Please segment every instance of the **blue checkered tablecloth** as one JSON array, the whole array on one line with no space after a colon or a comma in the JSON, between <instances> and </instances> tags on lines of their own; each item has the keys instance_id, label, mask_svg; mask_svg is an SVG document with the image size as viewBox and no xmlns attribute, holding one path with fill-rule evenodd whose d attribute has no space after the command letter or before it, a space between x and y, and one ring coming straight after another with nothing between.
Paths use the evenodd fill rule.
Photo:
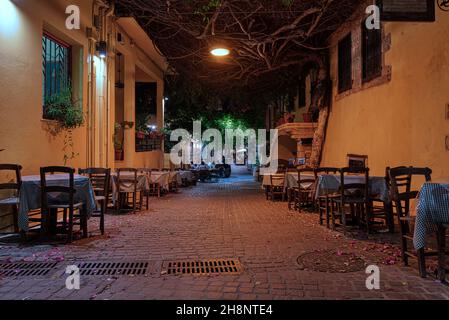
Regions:
<instances>
[{"instance_id":1,"label":"blue checkered tablecloth","mask_svg":"<svg viewBox=\"0 0 449 320\"><path fill-rule=\"evenodd\" d=\"M426 235L437 231L437 224L445 224L449 223L449 182L440 183L430 182L423 184L416 202L416 215L414 235L413 241L415 249L423 249L426 245Z\"/></svg>"},{"instance_id":2,"label":"blue checkered tablecloth","mask_svg":"<svg viewBox=\"0 0 449 320\"><path fill-rule=\"evenodd\" d=\"M34 176L26 176L22 177L22 184L19 196L19 203L18 224L20 229L25 232L29 230L29 226L28 215L29 211L40 209L41 205L41 187L40 176L36 175ZM87 214L90 216L96 207L94 192L89 179L83 176L75 175L74 183L76 192L74 197L75 199L75 203L80 202L84 203L86 206ZM56 186L58 185L67 186L69 182L66 174L47 175L47 186ZM52 201L65 201L61 199L61 195L56 195Z\"/></svg>"}]
</instances>

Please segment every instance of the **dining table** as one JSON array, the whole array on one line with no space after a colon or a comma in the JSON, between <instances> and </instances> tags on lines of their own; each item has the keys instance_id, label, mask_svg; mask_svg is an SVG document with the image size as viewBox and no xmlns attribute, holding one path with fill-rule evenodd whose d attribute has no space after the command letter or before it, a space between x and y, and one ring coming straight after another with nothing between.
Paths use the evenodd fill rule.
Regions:
<instances>
[{"instance_id":1,"label":"dining table","mask_svg":"<svg viewBox=\"0 0 449 320\"><path fill-rule=\"evenodd\" d=\"M438 225L443 224L449 224L449 178L441 178L439 179L433 179L432 181L424 183L421 188L414 205L416 208L415 226L413 240L414 247L418 250L426 247L426 236L437 231Z\"/></svg>"},{"instance_id":2,"label":"dining table","mask_svg":"<svg viewBox=\"0 0 449 320\"><path fill-rule=\"evenodd\" d=\"M29 230L29 211L41 209L41 182L40 175L30 175L26 176L22 176L22 182L19 194L18 227L21 231L28 232ZM84 205L82 209L86 211L88 218L96 208L96 202L93 188L88 177L75 174L74 177L74 186L75 190L74 199L74 203L82 202ZM46 177L47 186L69 186L69 176L66 174L53 174ZM49 196L49 202L68 202L67 194L61 193L51 193ZM50 228L53 226L41 226L44 228ZM57 223L53 220L53 224Z\"/></svg>"},{"instance_id":3,"label":"dining table","mask_svg":"<svg viewBox=\"0 0 449 320\"><path fill-rule=\"evenodd\" d=\"M262 183L262 187L265 188L272 185L271 176L281 178L285 179L275 179L273 184L276 186L283 186L285 190L292 188L298 188L298 172L286 172L288 173L267 174L263 175ZM310 174L300 174L305 179L314 179L314 175ZM313 185L309 182L307 183L303 183L301 184L303 188L307 188Z\"/></svg>"}]
</instances>

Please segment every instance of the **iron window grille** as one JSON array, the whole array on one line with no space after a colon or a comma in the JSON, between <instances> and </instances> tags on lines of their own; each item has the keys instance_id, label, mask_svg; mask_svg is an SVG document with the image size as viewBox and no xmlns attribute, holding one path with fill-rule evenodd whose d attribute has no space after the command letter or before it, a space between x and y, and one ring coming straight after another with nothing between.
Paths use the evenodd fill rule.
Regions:
<instances>
[{"instance_id":1,"label":"iron window grille","mask_svg":"<svg viewBox=\"0 0 449 320\"><path fill-rule=\"evenodd\" d=\"M43 102L42 100L43 108L43 117L47 119L49 118L46 114L45 107L50 98L66 89L70 88L71 76L71 46L63 41L46 32L44 32L42 39L42 68L43 78L42 82Z\"/></svg>"},{"instance_id":2,"label":"iron window grille","mask_svg":"<svg viewBox=\"0 0 449 320\"><path fill-rule=\"evenodd\" d=\"M352 38L350 33L343 39L338 43L338 86L339 94L352 88Z\"/></svg>"},{"instance_id":3,"label":"iron window grille","mask_svg":"<svg viewBox=\"0 0 449 320\"><path fill-rule=\"evenodd\" d=\"M144 152L157 151L162 150L162 144L163 138L159 137L152 137L148 135L144 136L146 137L141 138L136 135L136 152Z\"/></svg>"},{"instance_id":4,"label":"iron window grille","mask_svg":"<svg viewBox=\"0 0 449 320\"><path fill-rule=\"evenodd\" d=\"M381 21L422 21L435 22L435 0L377 0L377 5L379 6L381 14Z\"/></svg>"},{"instance_id":5,"label":"iron window grille","mask_svg":"<svg viewBox=\"0 0 449 320\"><path fill-rule=\"evenodd\" d=\"M365 24L363 22L362 27L362 78L365 83L376 78L380 76L382 72L382 34L380 29L374 29L370 30L366 28Z\"/></svg>"}]
</instances>

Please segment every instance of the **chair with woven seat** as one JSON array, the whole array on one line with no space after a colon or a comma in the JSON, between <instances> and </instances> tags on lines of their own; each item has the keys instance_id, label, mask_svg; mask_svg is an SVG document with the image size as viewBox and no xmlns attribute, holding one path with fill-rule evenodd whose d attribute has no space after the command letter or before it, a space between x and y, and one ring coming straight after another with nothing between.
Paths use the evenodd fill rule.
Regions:
<instances>
[{"instance_id":1,"label":"chair with woven seat","mask_svg":"<svg viewBox=\"0 0 449 320\"><path fill-rule=\"evenodd\" d=\"M140 211L143 210L144 205L146 210L149 210L149 200L150 194L151 174L151 169L145 168L141 168L137 169L139 175L144 175L147 177L149 185L148 184L148 189L137 190L140 192L139 198L138 208Z\"/></svg>"},{"instance_id":2,"label":"chair with woven seat","mask_svg":"<svg viewBox=\"0 0 449 320\"><path fill-rule=\"evenodd\" d=\"M283 170L277 170L279 171L275 174L271 174L270 177L270 185L268 188L268 193L267 195L269 200L274 201L275 201L278 196L280 197L283 202L285 199L284 185L285 177L285 171Z\"/></svg>"},{"instance_id":3,"label":"chair with woven seat","mask_svg":"<svg viewBox=\"0 0 449 320\"><path fill-rule=\"evenodd\" d=\"M314 202L312 192L315 182L315 174L314 169L310 168L304 168L300 169L297 169L298 179L298 188L294 191L295 199L295 203L294 208L299 211L303 208L309 206L314 206Z\"/></svg>"},{"instance_id":4,"label":"chair with woven seat","mask_svg":"<svg viewBox=\"0 0 449 320\"><path fill-rule=\"evenodd\" d=\"M20 165L12 164L0 164L0 171L2 175L7 175L12 174L14 177L14 182L0 183L0 190L3 192L8 192L8 196L6 198L0 199L0 207L5 208L10 208L12 212L12 224L3 226L0 230L8 230L12 227L15 233L19 232L18 222L18 218L19 194L21 186L21 172L22 168ZM9 212L5 215L0 215L0 219L1 218L11 215Z\"/></svg>"},{"instance_id":5,"label":"chair with woven seat","mask_svg":"<svg viewBox=\"0 0 449 320\"><path fill-rule=\"evenodd\" d=\"M358 222L359 223L365 214L369 220L369 168L357 167L347 168L340 169L340 182L339 195L335 197L331 198L331 215L332 229L335 229L337 219L339 219L339 224L346 233L349 220L354 223ZM355 176L359 176L358 181L349 183L348 181ZM368 234L370 225L368 223L367 228Z\"/></svg>"},{"instance_id":6,"label":"chair with woven seat","mask_svg":"<svg viewBox=\"0 0 449 320\"><path fill-rule=\"evenodd\" d=\"M389 174L391 182L392 194L400 229L402 258L404 265L407 266L410 258L417 259L420 277L426 277L427 275L425 259L426 256L434 256L438 254L437 252L423 249L417 250L417 252L409 250L408 243L413 241L413 226L415 221L415 217L410 215L411 201L415 200L419 193L419 190L412 190L412 181L419 178L423 179L427 182L431 180L432 169L428 168L406 167L397 167L389 170Z\"/></svg>"},{"instance_id":7,"label":"chair with woven seat","mask_svg":"<svg viewBox=\"0 0 449 320\"><path fill-rule=\"evenodd\" d=\"M394 233L394 217L392 205L391 200L389 202L385 202L377 197L370 194L370 200L372 219L373 225L377 225L383 222L388 228L390 233ZM385 174L385 182L387 187L387 191L391 193L391 183L389 173L391 167L386 167Z\"/></svg>"},{"instance_id":8,"label":"chair with woven seat","mask_svg":"<svg viewBox=\"0 0 449 320\"><path fill-rule=\"evenodd\" d=\"M137 207L137 169L133 168L117 168L117 179L116 183L117 189L117 195L116 210L117 214L121 214L123 212L131 212L134 214L136 213ZM131 201L131 208L124 208L129 205L129 201Z\"/></svg>"},{"instance_id":9,"label":"chair with woven seat","mask_svg":"<svg viewBox=\"0 0 449 320\"><path fill-rule=\"evenodd\" d=\"M297 186L291 186L293 187L289 187L285 190L286 192L288 207L289 211L290 210L294 209L295 201L295 193L298 188ZM287 179L289 174L293 174L297 175L297 169L295 168L291 168L291 167L286 169L286 174L285 179Z\"/></svg>"},{"instance_id":10,"label":"chair with woven seat","mask_svg":"<svg viewBox=\"0 0 449 320\"><path fill-rule=\"evenodd\" d=\"M76 192L75 188L74 179L75 169L67 167L55 166L45 167L40 169L41 191L41 231L48 235L52 233L59 234L67 234L67 242L71 243L73 239L73 227L78 224L83 234L83 238L87 238L88 234L87 223L87 213L82 202L75 202L74 196ZM47 179L48 174L66 174L68 177L68 184L60 185L49 185ZM58 211L63 210L63 217L62 222L58 221ZM60 198L65 195L64 199ZM59 198L57 200L55 196Z\"/></svg>"},{"instance_id":11,"label":"chair with woven seat","mask_svg":"<svg viewBox=\"0 0 449 320\"><path fill-rule=\"evenodd\" d=\"M316 199L316 208L318 209L319 217L319 221L320 225L323 225L324 217L325 216L327 228L330 228L330 199L339 195L337 194L333 195L329 194L319 195ZM333 174L335 175L340 174L340 169L336 168L328 167L323 167L314 169L315 179L318 184L320 174L321 175L328 175Z\"/></svg>"},{"instance_id":12,"label":"chair with woven seat","mask_svg":"<svg viewBox=\"0 0 449 320\"><path fill-rule=\"evenodd\" d=\"M89 178L95 194L95 200L100 204L100 209L96 210L92 213L92 217L100 217L100 230L102 235L104 235L104 217L106 212L109 199L110 187L110 176L111 170L104 168L88 168L86 169L79 169L79 174L86 176Z\"/></svg>"}]
</instances>

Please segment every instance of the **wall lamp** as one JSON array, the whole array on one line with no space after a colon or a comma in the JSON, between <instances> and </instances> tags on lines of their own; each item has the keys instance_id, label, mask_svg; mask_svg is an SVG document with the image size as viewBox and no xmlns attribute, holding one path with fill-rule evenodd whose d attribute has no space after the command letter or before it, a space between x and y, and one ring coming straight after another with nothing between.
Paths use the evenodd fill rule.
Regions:
<instances>
[{"instance_id":1,"label":"wall lamp","mask_svg":"<svg viewBox=\"0 0 449 320\"><path fill-rule=\"evenodd\" d=\"M98 41L96 45L96 51L97 51L100 58L106 58L107 56L107 42L105 41Z\"/></svg>"}]
</instances>

